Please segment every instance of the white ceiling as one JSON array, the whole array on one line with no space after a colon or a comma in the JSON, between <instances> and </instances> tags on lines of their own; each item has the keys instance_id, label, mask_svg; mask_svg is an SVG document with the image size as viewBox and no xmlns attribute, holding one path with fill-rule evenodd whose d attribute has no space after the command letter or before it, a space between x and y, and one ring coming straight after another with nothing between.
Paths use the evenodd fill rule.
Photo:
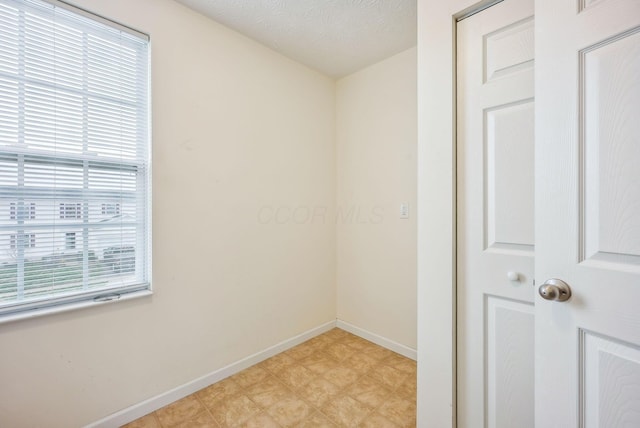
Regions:
<instances>
[{"instance_id":1,"label":"white ceiling","mask_svg":"<svg viewBox=\"0 0 640 428\"><path fill-rule=\"evenodd\" d=\"M333 77L341 77L416 45L416 0L176 0L181 3L208 16L218 22L246 35L295 60Z\"/></svg>"}]
</instances>

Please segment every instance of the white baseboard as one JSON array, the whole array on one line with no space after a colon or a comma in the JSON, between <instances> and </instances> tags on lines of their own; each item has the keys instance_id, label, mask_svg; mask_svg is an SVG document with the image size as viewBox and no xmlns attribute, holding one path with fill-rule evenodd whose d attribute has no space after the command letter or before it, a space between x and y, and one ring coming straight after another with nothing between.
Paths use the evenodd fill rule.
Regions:
<instances>
[{"instance_id":1,"label":"white baseboard","mask_svg":"<svg viewBox=\"0 0 640 428\"><path fill-rule=\"evenodd\" d=\"M336 327L336 321L331 321L296 336L281 342L264 350L254 354L178 387L117 412L88 425L87 428L117 428L193 393L212 384L220 381L247 368L295 346Z\"/></svg>"},{"instance_id":2,"label":"white baseboard","mask_svg":"<svg viewBox=\"0 0 640 428\"><path fill-rule=\"evenodd\" d=\"M337 327L360 337L402 355L413 360L417 360L417 350L401 344L351 324L338 319L336 322Z\"/></svg>"}]
</instances>

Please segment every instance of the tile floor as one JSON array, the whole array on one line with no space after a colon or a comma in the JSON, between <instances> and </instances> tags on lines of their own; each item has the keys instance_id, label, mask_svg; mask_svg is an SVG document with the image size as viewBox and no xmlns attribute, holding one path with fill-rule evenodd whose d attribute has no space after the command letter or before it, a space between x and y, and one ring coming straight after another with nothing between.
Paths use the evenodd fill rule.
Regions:
<instances>
[{"instance_id":1,"label":"tile floor","mask_svg":"<svg viewBox=\"0 0 640 428\"><path fill-rule=\"evenodd\" d=\"M239 427L274 428L285 427L416 427L416 362L337 328L325 333L128 424L125 428L212 427L216 428Z\"/></svg>"}]
</instances>

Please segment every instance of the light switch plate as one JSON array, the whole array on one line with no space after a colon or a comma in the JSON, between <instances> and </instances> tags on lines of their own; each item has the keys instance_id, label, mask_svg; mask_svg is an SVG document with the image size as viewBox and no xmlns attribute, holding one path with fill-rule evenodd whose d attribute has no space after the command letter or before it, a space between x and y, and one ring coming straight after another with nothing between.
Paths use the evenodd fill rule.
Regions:
<instances>
[{"instance_id":1,"label":"light switch plate","mask_svg":"<svg viewBox=\"0 0 640 428\"><path fill-rule=\"evenodd\" d=\"M402 202L400 206L400 218L403 219L408 219L409 217L409 204L405 202Z\"/></svg>"}]
</instances>

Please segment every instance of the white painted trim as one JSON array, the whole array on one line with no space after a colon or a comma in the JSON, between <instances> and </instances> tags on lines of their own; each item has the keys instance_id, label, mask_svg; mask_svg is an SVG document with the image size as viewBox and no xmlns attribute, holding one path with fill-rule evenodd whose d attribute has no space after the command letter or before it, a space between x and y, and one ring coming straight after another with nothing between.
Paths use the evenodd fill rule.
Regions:
<instances>
[{"instance_id":1,"label":"white painted trim","mask_svg":"<svg viewBox=\"0 0 640 428\"><path fill-rule=\"evenodd\" d=\"M455 241L456 221L455 190L456 186L455 127L455 41L456 19L489 4L494 0L417 0L418 16L417 42L418 50L418 300L418 370L417 425L447 428L456 427L456 312L456 289L455 285L456 253Z\"/></svg>"},{"instance_id":2,"label":"white painted trim","mask_svg":"<svg viewBox=\"0 0 640 428\"><path fill-rule=\"evenodd\" d=\"M256 364L277 354L287 350L336 327L336 320L321 325L240 360L166 392L124 409L86 426L88 428L117 428L180 399Z\"/></svg>"},{"instance_id":3,"label":"white painted trim","mask_svg":"<svg viewBox=\"0 0 640 428\"><path fill-rule=\"evenodd\" d=\"M336 323L337 327L353 334L388 349L413 360L417 360L417 350L401 344L379 335L346 322L338 319Z\"/></svg>"},{"instance_id":4,"label":"white painted trim","mask_svg":"<svg viewBox=\"0 0 640 428\"><path fill-rule=\"evenodd\" d=\"M0 316L0 324L7 323L56 314L70 311L79 310L101 305L109 304L145 297L149 297L153 295L151 288L142 290L127 292L125 290L119 291L114 291L113 294L119 297L108 300L102 300L86 299L73 302L40 308L16 312ZM107 290L103 295L111 295Z\"/></svg>"}]
</instances>

